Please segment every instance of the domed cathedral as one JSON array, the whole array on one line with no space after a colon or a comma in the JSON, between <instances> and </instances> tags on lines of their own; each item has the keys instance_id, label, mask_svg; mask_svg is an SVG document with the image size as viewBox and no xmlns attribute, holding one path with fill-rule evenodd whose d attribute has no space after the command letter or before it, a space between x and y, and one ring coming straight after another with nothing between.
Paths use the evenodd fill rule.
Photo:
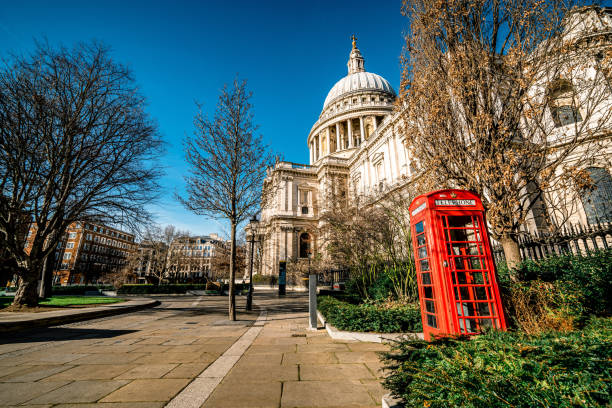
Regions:
<instances>
[{"instance_id":1,"label":"domed cathedral","mask_svg":"<svg viewBox=\"0 0 612 408\"><path fill-rule=\"evenodd\" d=\"M404 178L409 174L408 153L401 140L395 136L393 111L396 93L388 81L379 75L365 71L365 60L357 46L355 35L347 64L348 74L338 81L327 94L319 117L312 127L307 139L311 162L307 165L288 162L279 162L269 169L263 186L268 197L262 211L257 233L261 252L261 274L277 274L280 261L299 261L320 251L321 238L317 235L321 222L321 216L339 200L354 200L357 196L387 189L397 180ZM249 225L247 235L251 233Z\"/></svg>"}]
</instances>

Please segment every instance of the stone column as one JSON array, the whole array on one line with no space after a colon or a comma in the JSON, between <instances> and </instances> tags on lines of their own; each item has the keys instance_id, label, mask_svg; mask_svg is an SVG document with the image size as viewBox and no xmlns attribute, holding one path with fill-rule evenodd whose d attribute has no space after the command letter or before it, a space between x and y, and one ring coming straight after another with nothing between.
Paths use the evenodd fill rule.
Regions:
<instances>
[{"instance_id":1,"label":"stone column","mask_svg":"<svg viewBox=\"0 0 612 408\"><path fill-rule=\"evenodd\" d=\"M321 137L321 133L317 134L317 141L318 145L317 150L318 150L317 159L320 159L322 155Z\"/></svg>"},{"instance_id":2,"label":"stone column","mask_svg":"<svg viewBox=\"0 0 612 408\"><path fill-rule=\"evenodd\" d=\"M339 123L336 123L335 127L336 129L336 151L337 151L341 150L340 139Z\"/></svg>"},{"instance_id":3,"label":"stone column","mask_svg":"<svg viewBox=\"0 0 612 408\"><path fill-rule=\"evenodd\" d=\"M330 136L331 131L329 127L327 127L325 133L326 131L326 150L328 151L324 152L328 154L331 153Z\"/></svg>"},{"instance_id":4,"label":"stone column","mask_svg":"<svg viewBox=\"0 0 612 408\"><path fill-rule=\"evenodd\" d=\"M314 162L313 157L314 149L313 151L312 141L309 145L310 155L310 164L312 164Z\"/></svg>"},{"instance_id":5,"label":"stone column","mask_svg":"<svg viewBox=\"0 0 612 408\"><path fill-rule=\"evenodd\" d=\"M351 148L353 147L352 127L352 119L348 119L347 123L348 125L348 147Z\"/></svg>"},{"instance_id":6,"label":"stone column","mask_svg":"<svg viewBox=\"0 0 612 408\"><path fill-rule=\"evenodd\" d=\"M377 129L377 119L376 115L373 115L372 117L373 121L374 131L378 130Z\"/></svg>"},{"instance_id":7,"label":"stone column","mask_svg":"<svg viewBox=\"0 0 612 408\"><path fill-rule=\"evenodd\" d=\"M365 139L364 128L363 117L361 116L359 117L360 125L360 144L364 144L363 143Z\"/></svg>"}]
</instances>

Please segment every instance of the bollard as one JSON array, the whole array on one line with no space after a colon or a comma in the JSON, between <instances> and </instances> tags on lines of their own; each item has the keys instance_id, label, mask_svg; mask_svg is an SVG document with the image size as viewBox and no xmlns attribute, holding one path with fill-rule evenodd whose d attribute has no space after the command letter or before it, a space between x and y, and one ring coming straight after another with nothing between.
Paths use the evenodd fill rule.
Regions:
<instances>
[{"instance_id":1,"label":"bollard","mask_svg":"<svg viewBox=\"0 0 612 408\"><path fill-rule=\"evenodd\" d=\"M317 318L317 274L310 274L309 277L309 330L317 330L318 325Z\"/></svg>"}]
</instances>

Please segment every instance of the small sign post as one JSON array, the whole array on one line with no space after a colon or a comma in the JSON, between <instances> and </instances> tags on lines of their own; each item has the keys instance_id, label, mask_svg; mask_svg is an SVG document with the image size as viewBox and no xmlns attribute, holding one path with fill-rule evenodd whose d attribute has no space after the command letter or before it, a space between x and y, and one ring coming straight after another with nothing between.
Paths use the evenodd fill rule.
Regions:
<instances>
[{"instance_id":1,"label":"small sign post","mask_svg":"<svg viewBox=\"0 0 612 408\"><path fill-rule=\"evenodd\" d=\"M317 283L318 275L313 273L309 274L309 330L317 330L318 325L317 316Z\"/></svg>"},{"instance_id":2,"label":"small sign post","mask_svg":"<svg viewBox=\"0 0 612 408\"><path fill-rule=\"evenodd\" d=\"M279 264L279 268L278 289L278 295L281 296L286 294L286 261L280 261Z\"/></svg>"}]
</instances>

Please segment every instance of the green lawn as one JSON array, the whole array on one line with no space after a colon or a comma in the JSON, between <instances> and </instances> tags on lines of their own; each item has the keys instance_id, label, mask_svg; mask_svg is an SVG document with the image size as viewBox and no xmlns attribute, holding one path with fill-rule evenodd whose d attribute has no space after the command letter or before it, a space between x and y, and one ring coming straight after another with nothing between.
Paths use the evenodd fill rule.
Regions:
<instances>
[{"instance_id":1,"label":"green lawn","mask_svg":"<svg viewBox=\"0 0 612 408\"><path fill-rule=\"evenodd\" d=\"M125 300L116 298L99 296L53 296L50 298L45 299L39 302L40 306L62 307L80 305L105 304L115 303L124 301ZM6 296L0 296L0 309L9 306L12 302L14 297Z\"/></svg>"}]
</instances>

